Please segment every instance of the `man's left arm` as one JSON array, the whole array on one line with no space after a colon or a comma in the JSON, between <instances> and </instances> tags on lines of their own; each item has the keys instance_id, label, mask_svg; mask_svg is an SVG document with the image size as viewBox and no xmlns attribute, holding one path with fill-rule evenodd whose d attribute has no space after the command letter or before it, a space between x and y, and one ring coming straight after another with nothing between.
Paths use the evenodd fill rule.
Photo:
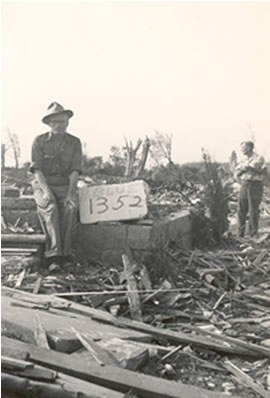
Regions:
<instances>
[{"instance_id":1,"label":"man's left arm","mask_svg":"<svg viewBox=\"0 0 270 398\"><path fill-rule=\"evenodd\" d=\"M76 192L79 173L78 171L73 171L69 176L69 186L67 196L65 200L65 206L67 205L71 206L76 207Z\"/></svg>"},{"instance_id":2,"label":"man's left arm","mask_svg":"<svg viewBox=\"0 0 270 398\"><path fill-rule=\"evenodd\" d=\"M69 176L69 186L67 196L65 201L65 205L74 206L75 208L76 204L76 193L78 178L81 172L82 158L82 149L80 140L78 140L75 147L73 159L72 158L71 172Z\"/></svg>"},{"instance_id":3,"label":"man's left arm","mask_svg":"<svg viewBox=\"0 0 270 398\"><path fill-rule=\"evenodd\" d=\"M251 164L247 167L248 171L250 171L259 175L266 175L267 173L267 169L264 157L262 156L260 156L256 161L249 163Z\"/></svg>"}]
</instances>

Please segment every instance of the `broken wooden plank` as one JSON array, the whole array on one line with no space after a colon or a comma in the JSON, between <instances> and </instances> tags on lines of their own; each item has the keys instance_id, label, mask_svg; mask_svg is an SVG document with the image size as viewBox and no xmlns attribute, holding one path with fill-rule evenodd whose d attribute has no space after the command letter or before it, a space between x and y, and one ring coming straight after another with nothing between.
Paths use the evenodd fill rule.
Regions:
<instances>
[{"instance_id":1,"label":"broken wooden plank","mask_svg":"<svg viewBox=\"0 0 270 398\"><path fill-rule=\"evenodd\" d=\"M143 304L150 300L152 300L157 297L162 290L163 290L163 286L160 286L160 287L149 294L142 300L141 304Z\"/></svg>"},{"instance_id":2,"label":"broken wooden plank","mask_svg":"<svg viewBox=\"0 0 270 398\"><path fill-rule=\"evenodd\" d=\"M93 363L96 364L96 362L92 355L85 347L81 347L81 348L74 352L70 354L71 358L76 358L80 360L80 361L84 361L85 364L91 366ZM113 366L115 366L114 364ZM119 364L118 366L120 366Z\"/></svg>"},{"instance_id":3,"label":"broken wooden plank","mask_svg":"<svg viewBox=\"0 0 270 398\"><path fill-rule=\"evenodd\" d=\"M269 356L270 350L265 350L261 347L257 345L253 345L254 350L250 350L243 347L239 345L239 340L233 339L231 344L221 341L221 339L217 339L217 335L209 336L205 337L205 336L196 335L196 336L178 331L178 332L162 329L136 321L132 321L126 318L118 317L114 324L123 327L130 328L150 334L155 337L162 338L166 338L170 342L176 344L191 344L198 347L202 347L214 350L218 352L224 352L243 355L258 357L262 357Z\"/></svg>"},{"instance_id":4,"label":"broken wooden plank","mask_svg":"<svg viewBox=\"0 0 270 398\"><path fill-rule=\"evenodd\" d=\"M100 361L106 365L121 367L120 361L114 356L113 352L107 349L106 348L107 341L96 343L87 332L85 332L80 334L83 339L84 340L80 340L81 343L91 354L93 350ZM125 340L121 340L123 345L128 344ZM91 346L92 350L89 350ZM77 332L76 334L78 338L78 336Z\"/></svg>"},{"instance_id":5,"label":"broken wooden plank","mask_svg":"<svg viewBox=\"0 0 270 398\"><path fill-rule=\"evenodd\" d=\"M2 366L2 372L9 372L13 370L15 376L23 377L50 382L54 382L62 386L66 391L76 391L78 395L76 397L85 397L85 395L81 395L81 393L88 395L91 390L91 397L100 398L123 398L123 394L116 391L107 389L107 388L96 385L71 376L66 375L60 372L56 372L44 367L36 365L32 362L20 360L16 358L27 355L22 351L13 351L14 358L2 356L1 358ZM2 348L2 352L7 348L6 346ZM30 371L25 370L32 370Z\"/></svg>"},{"instance_id":6,"label":"broken wooden plank","mask_svg":"<svg viewBox=\"0 0 270 398\"><path fill-rule=\"evenodd\" d=\"M216 334L209 331L205 330L202 328L184 324L182 324L182 327L197 332L198 334L202 334L210 337L216 340L226 344L231 344L233 348L238 346L240 349L244 349L246 355L254 356L255 355L265 357L269 357L270 359L270 349L261 346L257 344L249 343L246 342L240 339L231 337L223 334Z\"/></svg>"},{"instance_id":7,"label":"broken wooden plank","mask_svg":"<svg viewBox=\"0 0 270 398\"><path fill-rule=\"evenodd\" d=\"M13 358L9 356L1 355L1 366L3 369L16 371L17 370L23 370L30 367L31 368L33 368L34 364L30 362L24 360Z\"/></svg>"},{"instance_id":8,"label":"broken wooden plank","mask_svg":"<svg viewBox=\"0 0 270 398\"><path fill-rule=\"evenodd\" d=\"M2 348L1 355L7 357L15 359L25 361L23 362L28 362L29 356L30 355L26 352L19 350L17 351L13 348L15 347L6 346L2 346Z\"/></svg>"},{"instance_id":9,"label":"broken wooden plank","mask_svg":"<svg viewBox=\"0 0 270 398\"><path fill-rule=\"evenodd\" d=\"M226 369L234 375L236 376L236 380L241 384L250 388L259 395L264 398L270 398L270 392L268 392L261 386L254 381L250 376L245 373L229 360L225 360L224 364L223 364Z\"/></svg>"},{"instance_id":10,"label":"broken wooden plank","mask_svg":"<svg viewBox=\"0 0 270 398\"><path fill-rule=\"evenodd\" d=\"M230 318L226 320L232 325L237 324L235 323L240 323L259 324L265 321L270 321L270 315L266 316L265 316L250 318L245 317L235 318Z\"/></svg>"},{"instance_id":11,"label":"broken wooden plank","mask_svg":"<svg viewBox=\"0 0 270 398\"><path fill-rule=\"evenodd\" d=\"M50 309L48 305L46 303L44 304L36 304L29 302L21 300L13 299L12 299L11 303L10 301L11 306L18 307L33 309L44 310L48 310Z\"/></svg>"},{"instance_id":12,"label":"broken wooden plank","mask_svg":"<svg viewBox=\"0 0 270 398\"><path fill-rule=\"evenodd\" d=\"M56 309L48 311L39 311L27 308L15 307L11 305L12 299L2 295L2 326L12 330L13 335L19 337L28 342L32 342L35 341L34 336L35 325L34 324L34 313L38 313L40 319L45 329L47 334L56 330L63 330L70 331L72 326L79 332L83 332L87 330L89 334L95 341L117 337L125 339L146 342L151 342L152 338L149 334L139 332L125 329L124 328L120 329L108 324L101 324L95 320L92 320L91 317L80 314L77 314Z\"/></svg>"},{"instance_id":13,"label":"broken wooden plank","mask_svg":"<svg viewBox=\"0 0 270 398\"><path fill-rule=\"evenodd\" d=\"M196 355L195 355L190 347L191 346L186 346L180 354L181 355L187 356L194 360L200 366L209 369L216 370L214 371L224 372L224 369L220 367L213 362L210 362L206 360L200 358Z\"/></svg>"},{"instance_id":14,"label":"broken wooden plank","mask_svg":"<svg viewBox=\"0 0 270 398\"><path fill-rule=\"evenodd\" d=\"M37 252L37 248L33 248L15 247L4 247L6 248L1 247L1 253L4 255L12 253L15 255L25 255L35 253Z\"/></svg>"},{"instance_id":15,"label":"broken wooden plank","mask_svg":"<svg viewBox=\"0 0 270 398\"><path fill-rule=\"evenodd\" d=\"M255 300L256 302L261 301L269 307L270 305L270 297L269 297L265 295L257 294L250 294L247 292L248 293L243 293L243 295L247 298Z\"/></svg>"},{"instance_id":16,"label":"broken wooden plank","mask_svg":"<svg viewBox=\"0 0 270 398\"><path fill-rule=\"evenodd\" d=\"M262 351L263 347L253 344L253 350L243 347L239 344L239 340L233 339L231 343L221 341L215 334L214 337L210 336L194 335L182 332L177 332L159 328L140 322L119 316L117 318L107 312L86 306L53 296L42 296L43 303L51 300L56 305L63 305L68 304L67 312L82 314L89 317L94 320L119 327L116 330L119 335L114 337L124 338L120 334L123 330L124 327L126 331L129 329L139 331L152 337L165 338L172 344L190 344L198 347L202 347L214 350L218 352L229 353L258 357L265 357L269 356L270 350ZM14 289L2 287L2 292L17 297L26 297L30 300L41 300L41 296L28 293L23 293ZM134 337L129 339L139 341L139 339ZM4 306L2 302L2 315ZM202 334L203 330L200 330L200 334Z\"/></svg>"},{"instance_id":17,"label":"broken wooden plank","mask_svg":"<svg viewBox=\"0 0 270 398\"><path fill-rule=\"evenodd\" d=\"M1 236L1 240L2 244L11 243L29 243L44 244L46 240L46 239L45 235L41 234L2 234Z\"/></svg>"},{"instance_id":18,"label":"broken wooden plank","mask_svg":"<svg viewBox=\"0 0 270 398\"><path fill-rule=\"evenodd\" d=\"M122 259L127 279L127 287L128 293L127 293L129 304L131 316L134 320L142 321L142 314L140 304L140 300L139 295L140 294L133 292L137 290L137 285L135 277L133 274L132 268L132 264L130 259L130 255L123 254Z\"/></svg>"},{"instance_id":19,"label":"broken wooden plank","mask_svg":"<svg viewBox=\"0 0 270 398\"><path fill-rule=\"evenodd\" d=\"M27 271L26 269L23 269L19 275L19 276L16 282L14 287L17 288L21 287L21 285L26 275Z\"/></svg>"},{"instance_id":20,"label":"broken wooden plank","mask_svg":"<svg viewBox=\"0 0 270 398\"><path fill-rule=\"evenodd\" d=\"M68 397L69 398L75 398L75 394L69 395L67 393L67 391L65 391L58 385L51 384L47 383L43 383L30 380L29 379L16 376L3 372L1 374L2 394L5 396L19 396L22 398L35 398L38 396L44 398L49 398L53 397L62 398Z\"/></svg>"},{"instance_id":21,"label":"broken wooden plank","mask_svg":"<svg viewBox=\"0 0 270 398\"><path fill-rule=\"evenodd\" d=\"M13 371L12 373L13 375L28 378L35 380L43 381L48 382L53 382L55 381L57 377L57 373L56 371L35 365L33 368L28 368L21 370Z\"/></svg>"},{"instance_id":22,"label":"broken wooden plank","mask_svg":"<svg viewBox=\"0 0 270 398\"><path fill-rule=\"evenodd\" d=\"M2 346L12 346L16 351L20 350L29 353L29 359L33 362L38 364L60 372L116 390L126 392L132 389L142 398L226 398L226 394L214 392L180 383L177 383L151 376L123 369L110 366L102 367L98 365L86 365L84 362L77 359L70 360L70 356L66 354L56 352L25 343L4 337L2 339Z\"/></svg>"},{"instance_id":23,"label":"broken wooden plank","mask_svg":"<svg viewBox=\"0 0 270 398\"><path fill-rule=\"evenodd\" d=\"M267 249L263 249L263 251L262 249L256 258L253 262L253 265L257 267L259 267L262 261L269 252L269 250Z\"/></svg>"},{"instance_id":24,"label":"broken wooden plank","mask_svg":"<svg viewBox=\"0 0 270 398\"><path fill-rule=\"evenodd\" d=\"M94 291L88 292L90 291L76 292L61 292L50 294L42 294L43 298L47 300L50 298L52 301L54 298L58 299L67 297L67 298L71 297L82 296L98 296L98 295L102 296L106 295L111 296L122 295L128 292L121 287L123 286L114 286L108 285L104 283L104 286L108 289L114 289L116 290L104 291ZM171 288L170 284L170 288L166 290L163 286L159 291L158 289L143 290L138 289L130 292L133 293L140 293L145 295L147 293L155 293L156 295L157 290L159 294L167 291L172 292L187 292L190 290L186 288L183 289L179 288ZM7 295L14 296L13 288L10 288L3 285L3 289L5 289L4 294ZM21 291L22 294L32 294L25 291ZM63 281L60 282L63 284Z\"/></svg>"},{"instance_id":25,"label":"broken wooden plank","mask_svg":"<svg viewBox=\"0 0 270 398\"><path fill-rule=\"evenodd\" d=\"M89 382L63 373L58 371L58 377L55 382L59 384L68 390L76 391L78 395L77 398L85 398L91 393L91 397L96 398L124 398L124 394L120 392L95 384Z\"/></svg>"},{"instance_id":26,"label":"broken wooden plank","mask_svg":"<svg viewBox=\"0 0 270 398\"><path fill-rule=\"evenodd\" d=\"M150 279L149 274L146 267L142 264L141 266L140 275L141 281L144 288L144 289L149 290L153 289L152 288L152 284Z\"/></svg>"},{"instance_id":27,"label":"broken wooden plank","mask_svg":"<svg viewBox=\"0 0 270 398\"><path fill-rule=\"evenodd\" d=\"M215 364L200 358L193 354L192 351L189 346L185 347L189 349L182 350L182 346L181 345L173 349L168 353L161 358L159 362L164 363L172 356L178 353L181 351L180 355L184 355L188 356L193 359L201 365L202 367L215 370L221 372L219 371L223 372L224 370Z\"/></svg>"},{"instance_id":28,"label":"broken wooden plank","mask_svg":"<svg viewBox=\"0 0 270 398\"><path fill-rule=\"evenodd\" d=\"M69 391L61 385L45 382L39 382L24 378L12 375L2 372L1 376L2 388L2 394L6 396L18 396L21 398L49 398L53 397L58 398L76 398L79 396L77 390ZM82 398L93 398L92 392L88 393L89 394L84 393Z\"/></svg>"},{"instance_id":29,"label":"broken wooden plank","mask_svg":"<svg viewBox=\"0 0 270 398\"><path fill-rule=\"evenodd\" d=\"M38 294L40 289L41 284L43 279L43 276L39 276L36 282L33 290L33 294Z\"/></svg>"},{"instance_id":30,"label":"broken wooden plank","mask_svg":"<svg viewBox=\"0 0 270 398\"><path fill-rule=\"evenodd\" d=\"M171 350L175 348L174 346L166 347L159 344L143 343L136 341L136 345L140 347L145 348L148 350L150 358L151 357L159 355L164 355L170 352L171 352ZM134 341L133 343L135 343Z\"/></svg>"},{"instance_id":31,"label":"broken wooden plank","mask_svg":"<svg viewBox=\"0 0 270 398\"><path fill-rule=\"evenodd\" d=\"M172 356L178 352L182 349L182 345L181 345L177 347L176 347L173 349L168 353L163 356L160 360L161 363L165 362L167 360Z\"/></svg>"},{"instance_id":32,"label":"broken wooden plank","mask_svg":"<svg viewBox=\"0 0 270 398\"><path fill-rule=\"evenodd\" d=\"M35 323L35 327L34 334L37 345L44 348L50 349L47 338L46 332L43 326L37 313L34 314Z\"/></svg>"},{"instance_id":33,"label":"broken wooden plank","mask_svg":"<svg viewBox=\"0 0 270 398\"><path fill-rule=\"evenodd\" d=\"M95 347L94 349L93 347L93 342L91 342L90 337L89 335L87 339L84 334L80 333L73 328L72 329L75 334L77 338L81 343L91 354L94 359L98 365L103 366L105 366L105 364L102 360L101 361L96 353Z\"/></svg>"}]
</instances>

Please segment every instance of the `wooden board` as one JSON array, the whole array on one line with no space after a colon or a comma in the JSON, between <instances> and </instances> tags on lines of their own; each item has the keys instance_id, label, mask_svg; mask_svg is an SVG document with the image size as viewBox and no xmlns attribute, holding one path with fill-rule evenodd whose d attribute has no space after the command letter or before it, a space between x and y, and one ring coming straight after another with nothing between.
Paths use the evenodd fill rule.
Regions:
<instances>
[{"instance_id":1,"label":"wooden board","mask_svg":"<svg viewBox=\"0 0 270 398\"><path fill-rule=\"evenodd\" d=\"M135 330L155 337L167 339L171 344L191 344L198 347L208 348L223 353L232 353L240 355L244 355L253 356L258 358L268 356L270 352L269 348L263 355L263 347L253 344L253 348L252 351L239 345L239 339L235 339L235 343L225 343L220 340L201 335L195 336L191 334L162 329L140 322L121 317L116 317L104 311L89 307L60 298L55 296L43 295L34 295L30 293L20 292L14 289L3 287L2 290L2 295L9 295L19 299L26 299L35 302L41 302L45 303L50 301L55 305L69 306L68 311L88 316L100 322L117 326L122 330L123 328ZM118 337L122 338L119 333ZM256 347L258 347L258 351L256 351Z\"/></svg>"},{"instance_id":2,"label":"wooden board","mask_svg":"<svg viewBox=\"0 0 270 398\"><path fill-rule=\"evenodd\" d=\"M136 279L133 273L132 267L133 265L131 262L131 254L130 250L127 250L127 254L122 254L122 259L126 276L127 280L127 291L128 289L127 295L130 309L131 317L136 320L141 321L142 321L142 314L140 304L140 298L138 293L137 292L137 286Z\"/></svg>"},{"instance_id":3,"label":"wooden board","mask_svg":"<svg viewBox=\"0 0 270 398\"><path fill-rule=\"evenodd\" d=\"M64 375L55 381L55 383L44 383L21 377L19 377L6 373L2 372L1 376L2 384L2 395L8 397L33 398L76 398L80 397L87 398L124 398L123 394L100 386Z\"/></svg>"},{"instance_id":4,"label":"wooden board","mask_svg":"<svg viewBox=\"0 0 270 398\"><path fill-rule=\"evenodd\" d=\"M198 347L212 349L218 352L229 353L258 357L264 357L269 355L270 350L265 351L265 355L262 351L264 347L253 344L253 351L249 350L239 345L239 339L235 341L235 344L231 343L231 345L223 342L214 338L203 336L195 336L191 334L158 328L147 324L122 317L115 317L107 312L89 307L76 303L72 303L69 308L69 311L74 311L75 313L79 313L91 316L93 320L97 320L101 322L108 323L117 326L122 329L125 328L136 330L145 333L149 333L152 337L163 338L176 345L183 344L191 344ZM59 299L62 304L68 300ZM256 352L256 347L258 348L258 352Z\"/></svg>"},{"instance_id":5,"label":"wooden board","mask_svg":"<svg viewBox=\"0 0 270 398\"><path fill-rule=\"evenodd\" d=\"M45 243L46 239L45 235L39 234L1 234L1 240L2 244L13 243L30 243L41 244Z\"/></svg>"},{"instance_id":6,"label":"wooden board","mask_svg":"<svg viewBox=\"0 0 270 398\"><path fill-rule=\"evenodd\" d=\"M66 354L51 351L38 347L3 337L2 340L2 347L7 346L11 346L17 351L25 351L29 353L29 359L33 362L50 368L82 379L94 383L123 392L127 392L131 389L142 398L227 398L226 394L206 390L176 382L165 380L123 369L109 366L102 367L97 365L86 365L84 362L74 358L70 362L70 356Z\"/></svg>"},{"instance_id":7,"label":"wooden board","mask_svg":"<svg viewBox=\"0 0 270 398\"><path fill-rule=\"evenodd\" d=\"M34 315L37 314L44 328L47 333L57 330L66 330L69 335L72 327L73 328L80 332L87 332L93 340L98 341L105 339L107 340L114 337L118 337L124 339L145 342L151 342L152 339L150 335L135 331L117 328L111 325L101 324L98 322L79 314L73 314L58 310L54 310L50 311L12 306L12 298L6 296L2 296L2 327L11 329L15 336L24 338L23 340L34 344L34 333L36 328Z\"/></svg>"}]
</instances>

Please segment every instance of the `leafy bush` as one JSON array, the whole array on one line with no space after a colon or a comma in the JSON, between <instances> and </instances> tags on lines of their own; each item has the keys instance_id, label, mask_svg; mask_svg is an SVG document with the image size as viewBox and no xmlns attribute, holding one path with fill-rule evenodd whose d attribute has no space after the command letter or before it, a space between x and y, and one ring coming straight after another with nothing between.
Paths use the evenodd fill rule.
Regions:
<instances>
[{"instance_id":1,"label":"leafy bush","mask_svg":"<svg viewBox=\"0 0 270 398\"><path fill-rule=\"evenodd\" d=\"M203 151L204 166L201 173L201 177L203 188L200 198L201 204L192 210L193 220L194 244L198 245L203 242L205 244L220 243L224 234L228 229L229 225L229 221L228 217L230 212L229 202L233 192L232 184L231 180L227 179L222 168L218 162L213 162L208 154Z\"/></svg>"}]
</instances>

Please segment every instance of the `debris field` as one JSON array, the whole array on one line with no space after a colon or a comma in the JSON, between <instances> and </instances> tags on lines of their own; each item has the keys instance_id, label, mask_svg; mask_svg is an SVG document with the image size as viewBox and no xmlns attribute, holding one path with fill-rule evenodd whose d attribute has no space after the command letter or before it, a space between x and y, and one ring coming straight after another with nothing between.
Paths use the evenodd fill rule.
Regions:
<instances>
[{"instance_id":1,"label":"debris field","mask_svg":"<svg viewBox=\"0 0 270 398\"><path fill-rule=\"evenodd\" d=\"M262 213L269 222L257 238L236 239L228 233L221 245L212 249L202 249L184 250L173 242L164 247L139 255L128 248L122 253L122 264L110 265L92 259L85 263L69 264L57 273L50 273L42 266L42 246L45 238L27 224L22 225L19 220L13 225L2 218L2 360L2 395L7 398L24 397L69 397L122 398L126 397L159 398L217 398L221 397L244 398L270 398L270 253L269 202L264 200ZM173 211L175 207L187 206L185 195L165 190L153 193L149 209L153 217ZM188 192L189 199L196 202L196 191L193 195Z\"/></svg>"},{"instance_id":2,"label":"debris field","mask_svg":"<svg viewBox=\"0 0 270 398\"><path fill-rule=\"evenodd\" d=\"M49 275L42 271L32 252L2 254L2 382L8 393L17 394L23 388L27 397L39 390L41 395L74 396L80 392L85 396L106 397L112 396L163 397L269 397L270 321L270 239L267 233L255 240L228 241L227 246L215 251L184 251L173 244L161 249L159 253L150 253L142 259L136 259L128 249L122 256L123 265L116 268L109 268L101 264L76 265L55 275Z\"/></svg>"}]
</instances>

